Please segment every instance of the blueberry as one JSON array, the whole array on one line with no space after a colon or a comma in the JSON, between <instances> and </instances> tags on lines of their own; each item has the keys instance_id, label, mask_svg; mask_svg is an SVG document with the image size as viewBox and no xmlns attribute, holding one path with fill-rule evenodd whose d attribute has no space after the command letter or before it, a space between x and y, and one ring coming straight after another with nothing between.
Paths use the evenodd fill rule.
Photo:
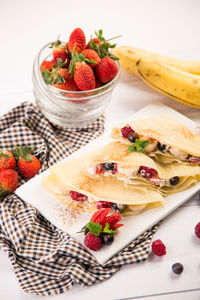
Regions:
<instances>
[{"instance_id":1,"label":"blueberry","mask_svg":"<svg viewBox=\"0 0 200 300\"><path fill-rule=\"evenodd\" d=\"M169 181L171 185L175 185L178 184L179 180L179 177L177 176L170 178Z\"/></svg>"},{"instance_id":2,"label":"blueberry","mask_svg":"<svg viewBox=\"0 0 200 300\"><path fill-rule=\"evenodd\" d=\"M136 139L139 139L139 137L137 133L133 132L131 132L128 136L128 140L133 143L134 143Z\"/></svg>"},{"instance_id":3,"label":"blueberry","mask_svg":"<svg viewBox=\"0 0 200 300\"><path fill-rule=\"evenodd\" d=\"M101 233L100 236L101 239L103 244L108 245L112 244L114 240L114 238L113 234L107 233Z\"/></svg>"},{"instance_id":4,"label":"blueberry","mask_svg":"<svg viewBox=\"0 0 200 300\"><path fill-rule=\"evenodd\" d=\"M158 146L159 150L163 151L163 152L168 150L168 146L165 144L163 144L159 143Z\"/></svg>"},{"instance_id":5,"label":"blueberry","mask_svg":"<svg viewBox=\"0 0 200 300\"><path fill-rule=\"evenodd\" d=\"M172 271L177 274L181 274L183 272L184 268L182 264L180 263L174 263L172 266Z\"/></svg>"},{"instance_id":6,"label":"blueberry","mask_svg":"<svg viewBox=\"0 0 200 300\"><path fill-rule=\"evenodd\" d=\"M114 165L113 161L112 163L107 162L103 164L104 171L105 170L113 170L114 166Z\"/></svg>"},{"instance_id":7,"label":"blueberry","mask_svg":"<svg viewBox=\"0 0 200 300\"><path fill-rule=\"evenodd\" d=\"M125 205L114 203L112 205L112 209L115 211L121 212L120 213L124 211L125 207Z\"/></svg>"}]
</instances>

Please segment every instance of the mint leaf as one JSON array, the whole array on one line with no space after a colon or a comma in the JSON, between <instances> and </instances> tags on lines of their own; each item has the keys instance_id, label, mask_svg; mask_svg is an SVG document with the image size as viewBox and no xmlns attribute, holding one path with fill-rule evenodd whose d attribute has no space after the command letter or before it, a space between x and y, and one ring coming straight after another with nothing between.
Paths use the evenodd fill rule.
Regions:
<instances>
[{"instance_id":1,"label":"mint leaf","mask_svg":"<svg viewBox=\"0 0 200 300\"><path fill-rule=\"evenodd\" d=\"M135 147L131 145L129 145L128 148L128 152L132 152L136 151Z\"/></svg>"},{"instance_id":2,"label":"mint leaf","mask_svg":"<svg viewBox=\"0 0 200 300\"><path fill-rule=\"evenodd\" d=\"M104 228L103 232L107 233L112 234L119 231L117 230L119 229L111 230L113 229L109 229L110 225L111 224L107 223L106 224Z\"/></svg>"},{"instance_id":3,"label":"mint leaf","mask_svg":"<svg viewBox=\"0 0 200 300\"><path fill-rule=\"evenodd\" d=\"M102 231L102 225L101 225L98 223L93 222L89 222L87 226L90 232L97 236L99 236Z\"/></svg>"}]
</instances>

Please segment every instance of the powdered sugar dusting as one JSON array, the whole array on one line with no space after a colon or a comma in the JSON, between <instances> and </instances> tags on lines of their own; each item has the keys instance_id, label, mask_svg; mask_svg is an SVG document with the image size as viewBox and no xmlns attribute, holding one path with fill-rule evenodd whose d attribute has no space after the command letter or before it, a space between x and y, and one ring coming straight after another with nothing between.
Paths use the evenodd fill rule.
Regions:
<instances>
[{"instance_id":1,"label":"powdered sugar dusting","mask_svg":"<svg viewBox=\"0 0 200 300\"><path fill-rule=\"evenodd\" d=\"M81 229L90 219L93 212L96 211L96 203L87 201L82 202L71 200L66 200L66 202L64 203L58 203L56 208L55 215L56 221L63 230L73 235L76 235Z\"/></svg>"}]
</instances>

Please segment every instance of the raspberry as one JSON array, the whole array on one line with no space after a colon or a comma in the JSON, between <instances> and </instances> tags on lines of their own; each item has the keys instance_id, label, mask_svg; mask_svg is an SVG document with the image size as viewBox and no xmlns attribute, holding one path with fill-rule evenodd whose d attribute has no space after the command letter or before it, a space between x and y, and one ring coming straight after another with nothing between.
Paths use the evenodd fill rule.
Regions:
<instances>
[{"instance_id":1,"label":"raspberry","mask_svg":"<svg viewBox=\"0 0 200 300\"><path fill-rule=\"evenodd\" d=\"M113 169L111 173L114 174L118 172L118 167L117 163L115 163Z\"/></svg>"},{"instance_id":2,"label":"raspberry","mask_svg":"<svg viewBox=\"0 0 200 300\"><path fill-rule=\"evenodd\" d=\"M156 170L155 169L142 166L141 166L138 172L139 174L140 172L140 175L146 178L149 178L158 177L158 174Z\"/></svg>"},{"instance_id":3,"label":"raspberry","mask_svg":"<svg viewBox=\"0 0 200 300\"><path fill-rule=\"evenodd\" d=\"M75 191L70 191L70 195L72 199L72 200L79 201L84 201L88 199L88 197L86 195L79 193Z\"/></svg>"},{"instance_id":4,"label":"raspberry","mask_svg":"<svg viewBox=\"0 0 200 300\"><path fill-rule=\"evenodd\" d=\"M96 167L95 172L98 176L99 175L103 173L104 171L103 164L98 164Z\"/></svg>"},{"instance_id":5,"label":"raspberry","mask_svg":"<svg viewBox=\"0 0 200 300\"><path fill-rule=\"evenodd\" d=\"M96 206L97 209L108 208L109 208L113 205L112 204L111 202L103 201L97 201Z\"/></svg>"},{"instance_id":6,"label":"raspberry","mask_svg":"<svg viewBox=\"0 0 200 300\"><path fill-rule=\"evenodd\" d=\"M123 137L128 138L128 135L133 132L135 131L128 125L126 126L121 129L121 133Z\"/></svg>"},{"instance_id":7,"label":"raspberry","mask_svg":"<svg viewBox=\"0 0 200 300\"><path fill-rule=\"evenodd\" d=\"M84 243L86 247L87 247L91 250L95 251L99 250L102 244L101 238L99 236L95 236L93 233L89 232L88 232L84 239Z\"/></svg>"},{"instance_id":8,"label":"raspberry","mask_svg":"<svg viewBox=\"0 0 200 300\"><path fill-rule=\"evenodd\" d=\"M157 240L155 240L152 244L152 250L154 254L158 256L162 256L166 254L166 248L162 241L159 239Z\"/></svg>"},{"instance_id":9,"label":"raspberry","mask_svg":"<svg viewBox=\"0 0 200 300\"><path fill-rule=\"evenodd\" d=\"M195 226L195 233L198 238L200 238L200 222L196 224L198 225Z\"/></svg>"}]
</instances>

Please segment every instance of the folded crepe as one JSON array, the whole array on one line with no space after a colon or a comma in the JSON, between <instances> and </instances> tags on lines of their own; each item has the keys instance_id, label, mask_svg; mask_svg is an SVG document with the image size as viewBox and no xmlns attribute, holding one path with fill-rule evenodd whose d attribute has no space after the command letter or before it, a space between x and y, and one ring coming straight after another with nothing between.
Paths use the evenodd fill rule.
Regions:
<instances>
[{"instance_id":1,"label":"folded crepe","mask_svg":"<svg viewBox=\"0 0 200 300\"><path fill-rule=\"evenodd\" d=\"M134 152L128 152L126 144L117 141L110 143L90 154L89 166L86 167L91 176L102 176L104 177L111 176L123 181L126 186L134 186L138 189L142 190L145 188L157 190L164 196L179 192L197 183L200 178L200 166L196 165L193 166L189 165L182 165L177 163L169 164L159 163L141 152L132 151Z\"/></svg>"},{"instance_id":2,"label":"folded crepe","mask_svg":"<svg viewBox=\"0 0 200 300\"><path fill-rule=\"evenodd\" d=\"M175 162L193 165L200 165L200 137L189 129L183 124L177 120L173 118L163 114L159 114L148 118L140 119L128 122L129 123L122 123L117 126L113 128L111 136L114 139L130 145L135 149L144 150L145 154L151 157L155 157L159 162L166 163L170 163ZM142 145L141 141L148 141L147 143Z\"/></svg>"},{"instance_id":3,"label":"folded crepe","mask_svg":"<svg viewBox=\"0 0 200 300\"><path fill-rule=\"evenodd\" d=\"M142 180L138 180L138 184L130 185L125 185L123 180L118 179L116 175L110 176L100 176L91 174L91 169L97 161L98 157L101 158L100 152L104 153L116 147L120 146L124 147L124 145L117 142L100 149L92 151L92 152L81 155L79 157L66 160L55 165L50 168L49 176L43 177L42 183L43 187L47 190L60 201L69 205L74 205L75 207L77 201L73 201L71 194L72 192L76 192L84 197L84 201L80 201L80 205L87 205L87 209L94 209L94 205L96 201L105 201L127 206L123 213L127 215L138 213L146 209L149 209L158 206L164 205L164 199L159 191L153 188L149 188ZM116 162L118 161L117 156L118 151L113 153ZM125 162L125 167L127 166L132 167L131 162ZM148 160L152 160L150 158L144 155ZM106 157L102 156L104 161Z\"/></svg>"}]
</instances>

